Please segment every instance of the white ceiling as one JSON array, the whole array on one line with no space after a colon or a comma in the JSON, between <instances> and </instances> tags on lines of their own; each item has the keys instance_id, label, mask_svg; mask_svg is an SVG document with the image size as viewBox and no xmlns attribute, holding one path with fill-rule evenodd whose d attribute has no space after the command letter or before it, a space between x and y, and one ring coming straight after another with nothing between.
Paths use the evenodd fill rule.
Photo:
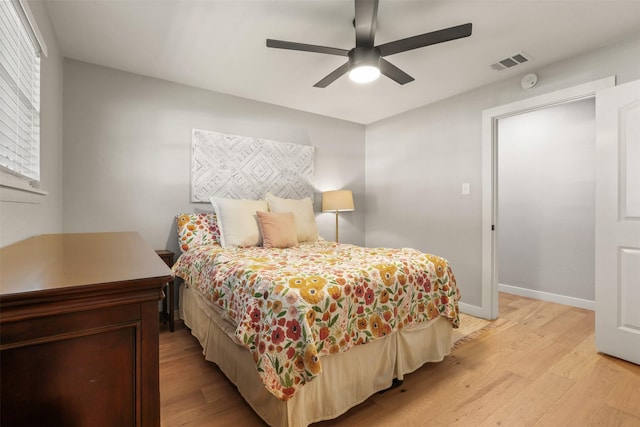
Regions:
<instances>
[{"instance_id":1,"label":"white ceiling","mask_svg":"<svg viewBox=\"0 0 640 427\"><path fill-rule=\"evenodd\" d=\"M224 93L351 121L366 124L505 78L522 75L564 58L640 34L640 0L557 0L553 1L535 0L462 0L430 1L380 0L375 45L468 22L474 23L471 37L385 57L416 79L402 87L384 76L366 86L351 82L346 75L324 89L312 87L316 82L345 62L346 57L268 48L264 44L267 38L351 49L355 42L352 0L236 0L232 1L154 0L46 0L57 39L64 56L83 61ZM490 64L524 50L535 60L504 71L491 70Z\"/></svg>"}]
</instances>

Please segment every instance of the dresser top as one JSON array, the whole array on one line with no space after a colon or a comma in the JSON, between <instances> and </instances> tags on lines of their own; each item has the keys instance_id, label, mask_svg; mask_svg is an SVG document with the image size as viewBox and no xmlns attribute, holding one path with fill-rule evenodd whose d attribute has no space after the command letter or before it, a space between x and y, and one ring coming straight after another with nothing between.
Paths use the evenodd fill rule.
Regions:
<instances>
[{"instance_id":1,"label":"dresser top","mask_svg":"<svg viewBox=\"0 0 640 427\"><path fill-rule=\"evenodd\" d=\"M126 284L131 285L168 282L171 278L171 270L137 232L116 232L114 233L78 233L39 235L0 249L0 299L5 301L37 295L42 296L59 293L68 293L79 287L86 289Z\"/></svg>"}]
</instances>

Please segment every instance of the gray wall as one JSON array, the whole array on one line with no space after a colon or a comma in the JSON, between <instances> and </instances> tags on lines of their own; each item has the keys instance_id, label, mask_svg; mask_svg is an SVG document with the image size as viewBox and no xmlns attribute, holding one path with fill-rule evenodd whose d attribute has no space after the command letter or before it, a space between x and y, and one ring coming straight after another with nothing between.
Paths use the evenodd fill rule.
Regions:
<instances>
[{"instance_id":1,"label":"gray wall","mask_svg":"<svg viewBox=\"0 0 640 427\"><path fill-rule=\"evenodd\" d=\"M40 1L28 1L29 6L37 22L38 27L44 38L48 49L48 56L41 59L41 188L49 193L45 196L33 195L26 196L30 202L0 201L0 247L16 242L35 235L61 232L62 226L62 123L62 95L63 61L54 35L45 4Z\"/></svg>"},{"instance_id":2,"label":"gray wall","mask_svg":"<svg viewBox=\"0 0 640 427\"><path fill-rule=\"evenodd\" d=\"M617 75L618 84L640 78L640 62L638 58L640 38L604 47L534 71L539 75L539 84L534 88L525 92L520 86L521 74L496 83L366 126L366 172L367 246L412 246L425 251L440 254L451 262L462 293L462 302L480 307L482 270L481 261L482 240L481 227L482 211L481 182L482 111L487 109L613 75ZM470 183L471 195L461 196L461 185L464 181Z\"/></svg>"},{"instance_id":3,"label":"gray wall","mask_svg":"<svg viewBox=\"0 0 640 427\"><path fill-rule=\"evenodd\" d=\"M595 301L595 99L589 99L555 106L500 119L498 123L498 283L531 290L553 293L591 301Z\"/></svg>"},{"instance_id":4,"label":"gray wall","mask_svg":"<svg viewBox=\"0 0 640 427\"><path fill-rule=\"evenodd\" d=\"M62 64L43 2L30 2L51 53L43 63L42 100L42 184L49 193L38 205L3 202L0 206L0 245L5 245L36 234L55 232L138 230L153 247L176 249L173 215L202 207L189 203L189 146L192 127L313 145L317 148L316 181L319 191L343 187L353 189L357 211L341 214L341 241L372 246L411 246L447 257L452 263L466 304L481 305L481 118L482 110L616 74L620 84L640 78L639 39L615 44L536 70L541 80L536 88L524 92L519 85L520 75L364 127L355 124L69 60L64 61L64 102L62 106ZM333 239L333 215L326 213L317 216L323 238ZM471 195L462 197L459 188L463 182L471 183ZM63 173L61 149L65 157ZM64 145L60 137L64 128Z\"/></svg>"},{"instance_id":5,"label":"gray wall","mask_svg":"<svg viewBox=\"0 0 640 427\"><path fill-rule=\"evenodd\" d=\"M210 204L190 204L190 183L191 129L195 128L302 144L313 145L316 150L314 181L318 191L345 188L353 190L356 207L355 212L341 214L340 231L341 241L364 245L365 210L364 205L364 126L352 123L204 90L76 61L64 59L64 113L63 232L113 231L136 230L156 249L165 248L178 252L174 216L179 213L211 209ZM332 241L334 234L334 216L329 213L317 213L321 236ZM320 193L316 197L316 212L320 211Z\"/></svg>"}]
</instances>

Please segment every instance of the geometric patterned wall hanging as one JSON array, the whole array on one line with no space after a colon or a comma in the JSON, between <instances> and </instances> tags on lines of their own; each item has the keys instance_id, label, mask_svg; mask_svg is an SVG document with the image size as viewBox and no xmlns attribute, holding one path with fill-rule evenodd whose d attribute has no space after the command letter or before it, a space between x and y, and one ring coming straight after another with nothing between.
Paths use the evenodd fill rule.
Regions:
<instances>
[{"instance_id":1,"label":"geometric patterned wall hanging","mask_svg":"<svg viewBox=\"0 0 640 427\"><path fill-rule=\"evenodd\" d=\"M266 192L271 192L280 197L298 199L309 197L313 200L313 176L314 148L309 146L227 134L209 131L192 129L192 153L191 202L210 202L211 196L241 199L263 200Z\"/></svg>"}]
</instances>

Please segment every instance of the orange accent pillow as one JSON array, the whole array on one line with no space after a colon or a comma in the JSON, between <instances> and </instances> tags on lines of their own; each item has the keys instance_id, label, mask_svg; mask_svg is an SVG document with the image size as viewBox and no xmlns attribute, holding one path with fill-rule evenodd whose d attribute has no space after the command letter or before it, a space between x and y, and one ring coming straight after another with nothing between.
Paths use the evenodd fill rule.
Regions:
<instances>
[{"instance_id":1,"label":"orange accent pillow","mask_svg":"<svg viewBox=\"0 0 640 427\"><path fill-rule=\"evenodd\" d=\"M181 252L185 252L191 248L211 244L220 245L220 233L216 215L213 213L187 213L176 216L178 240Z\"/></svg>"},{"instance_id":2,"label":"orange accent pillow","mask_svg":"<svg viewBox=\"0 0 640 427\"><path fill-rule=\"evenodd\" d=\"M262 236L264 248L286 248L298 245L297 234L294 216L292 212L280 213L266 212L256 211L258 222Z\"/></svg>"}]
</instances>

